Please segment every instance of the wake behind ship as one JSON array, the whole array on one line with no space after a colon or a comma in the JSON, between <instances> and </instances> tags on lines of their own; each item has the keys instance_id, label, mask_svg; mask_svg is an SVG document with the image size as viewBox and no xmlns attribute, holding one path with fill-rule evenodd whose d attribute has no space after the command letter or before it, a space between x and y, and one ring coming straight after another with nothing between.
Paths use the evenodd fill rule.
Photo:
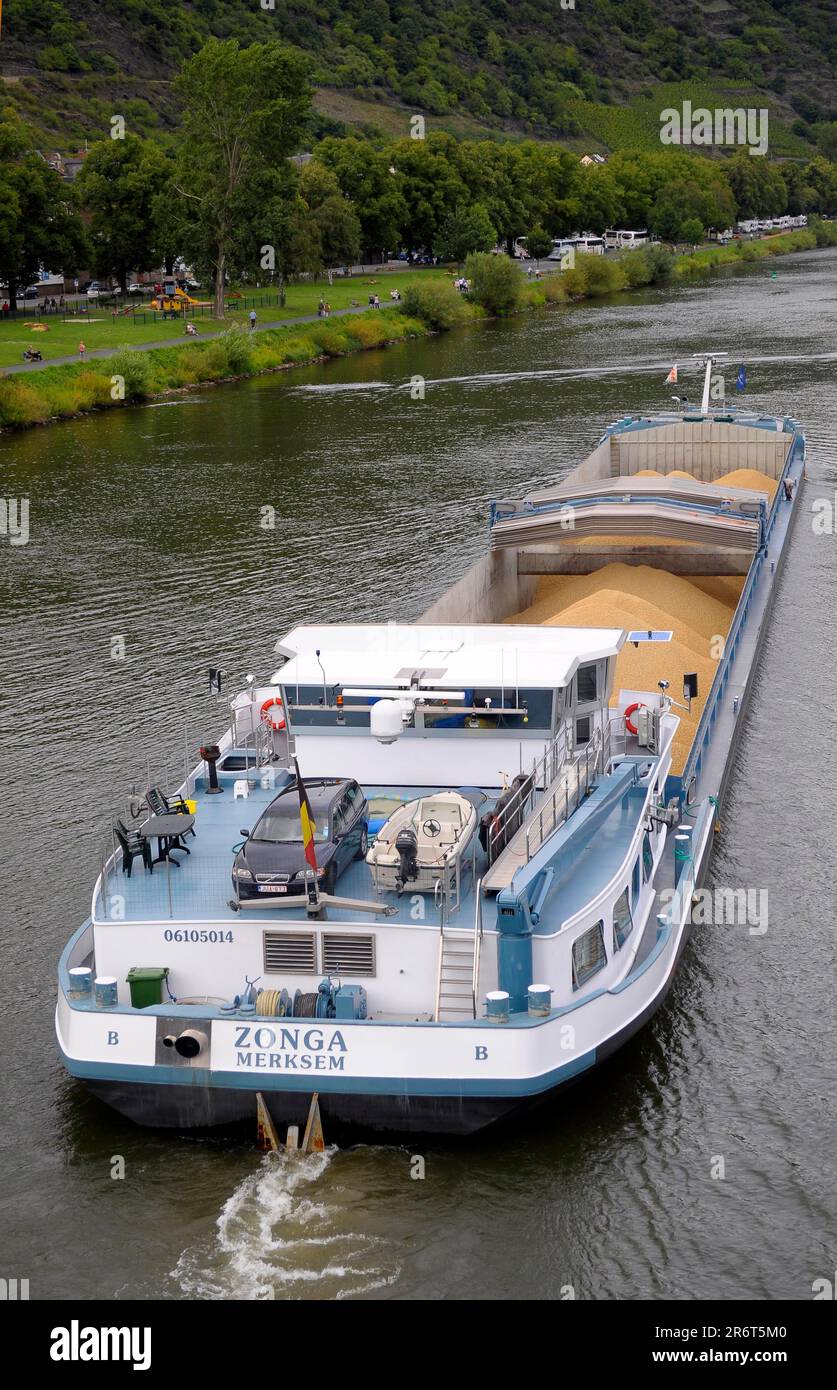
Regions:
<instances>
[{"instance_id":1,"label":"wake behind ship","mask_svg":"<svg viewBox=\"0 0 837 1390\"><path fill-rule=\"evenodd\" d=\"M221 1125L252 1118L259 1092L275 1122L301 1124L316 1090L325 1124L386 1134L476 1132L578 1081L598 1067L648 1020L665 998L690 931L691 901L705 871L800 491L806 445L795 420L708 407L709 358L703 407L615 421L589 456L553 487L491 504L489 550L415 623L299 625L280 637L268 679L252 679L231 702L231 724L175 787L150 786L115 825L87 921L73 934L60 959L56 1029L64 1064L102 1099L140 1123L181 1128Z\"/></svg>"}]
</instances>

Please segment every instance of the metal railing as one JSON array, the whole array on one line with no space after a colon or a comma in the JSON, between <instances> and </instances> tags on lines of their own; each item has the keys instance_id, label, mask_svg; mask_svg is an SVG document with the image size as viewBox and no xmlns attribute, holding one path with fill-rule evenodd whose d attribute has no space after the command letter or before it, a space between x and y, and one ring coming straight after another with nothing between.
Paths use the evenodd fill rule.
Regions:
<instances>
[{"instance_id":1,"label":"metal railing","mask_svg":"<svg viewBox=\"0 0 837 1390\"><path fill-rule=\"evenodd\" d=\"M534 762L531 771L493 821L490 829L486 848L489 864L493 864L513 836L520 828L537 803L538 790L548 788L556 779L561 768L566 760L566 726L562 724L557 734L538 761Z\"/></svg>"},{"instance_id":2,"label":"metal railing","mask_svg":"<svg viewBox=\"0 0 837 1390\"><path fill-rule=\"evenodd\" d=\"M576 770L575 788L565 786L562 798L557 789L540 806L538 815L525 834L525 862L528 863L550 833L566 822L588 792L592 778L600 768L607 765L603 762L604 740L601 728L595 731L590 741L571 763L567 771ZM551 811L551 822L548 814L545 826L543 813ZM563 813L559 817L559 807Z\"/></svg>"},{"instance_id":3,"label":"metal railing","mask_svg":"<svg viewBox=\"0 0 837 1390\"><path fill-rule=\"evenodd\" d=\"M473 1010L473 1017L477 1017L477 1002L479 987L479 979L482 941L483 937L482 906L482 878L476 883L475 894L474 947L474 956L472 978Z\"/></svg>"}]
</instances>

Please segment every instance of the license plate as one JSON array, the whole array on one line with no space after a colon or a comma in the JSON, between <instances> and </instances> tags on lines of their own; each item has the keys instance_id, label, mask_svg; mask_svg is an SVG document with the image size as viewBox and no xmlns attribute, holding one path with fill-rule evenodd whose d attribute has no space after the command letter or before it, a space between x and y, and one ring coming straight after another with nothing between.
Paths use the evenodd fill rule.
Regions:
<instances>
[{"instance_id":1,"label":"license plate","mask_svg":"<svg viewBox=\"0 0 837 1390\"><path fill-rule=\"evenodd\" d=\"M287 885L259 885L259 891L263 893L285 893L289 890Z\"/></svg>"}]
</instances>

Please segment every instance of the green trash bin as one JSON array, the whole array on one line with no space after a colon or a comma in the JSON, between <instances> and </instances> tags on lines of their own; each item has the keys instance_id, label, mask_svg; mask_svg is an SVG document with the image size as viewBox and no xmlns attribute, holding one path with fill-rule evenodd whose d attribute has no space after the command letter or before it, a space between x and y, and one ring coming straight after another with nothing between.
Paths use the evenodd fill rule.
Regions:
<instances>
[{"instance_id":1,"label":"green trash bin","mask_svg":"<svg viewBox=\"0 0 837 1390\"><path fill-rule=\"evenodd\" d=\"M160 1004L162 1000L162 986L169 973L167 967L132 967L126 978L130 988L132 1006L140 1009Z\"/></svg>"}]
</instances>

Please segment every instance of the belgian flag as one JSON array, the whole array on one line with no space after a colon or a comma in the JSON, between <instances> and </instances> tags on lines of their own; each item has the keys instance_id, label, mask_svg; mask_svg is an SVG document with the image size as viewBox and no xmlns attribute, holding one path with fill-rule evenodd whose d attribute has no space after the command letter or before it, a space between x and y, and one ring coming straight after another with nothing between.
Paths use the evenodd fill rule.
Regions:
<instances>
[{"instance_id":1,"label":"belgian flag","mask_svg":"<svg viewBox=\"0 0 837 1390\"><path fill-rule=\"evenodd\" d=\"M300 815L304 852L307 863L316 873L318 869L314 840L316 827L305 787L298 766L298 760L294 758L300 807Z\"/></svg>"}]
</instances>

